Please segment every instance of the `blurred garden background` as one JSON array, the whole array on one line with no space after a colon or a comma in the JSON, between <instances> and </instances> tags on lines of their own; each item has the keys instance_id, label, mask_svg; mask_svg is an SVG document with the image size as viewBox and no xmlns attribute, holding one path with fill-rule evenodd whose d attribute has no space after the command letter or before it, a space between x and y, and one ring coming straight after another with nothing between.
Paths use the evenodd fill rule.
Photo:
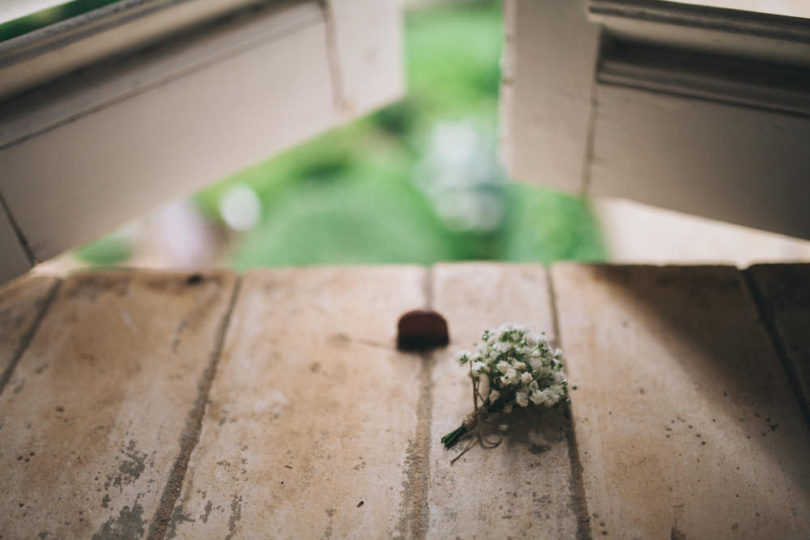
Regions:
<instances>
[{"instance_id":1,"label":"blurred garden background","mask_svg":"<svg viewBox=\"0 0 810 540\"><path fill-rule=\"evenodd\" d=\"M180 268L205 265L227 266L242 270L254 267L322 264L413 263L460 260L552 261L563 260L604 260L606 255L598 224L586 200L507 179L498 157L498 101L502 41L502 13L499 1L420 2L407 6L405 25L407 93L402 100L364 118L331 131L206 188L186 201L177 201L62 258L62 263L82 265L162 266Z\"/></svg>"}]
</instances>

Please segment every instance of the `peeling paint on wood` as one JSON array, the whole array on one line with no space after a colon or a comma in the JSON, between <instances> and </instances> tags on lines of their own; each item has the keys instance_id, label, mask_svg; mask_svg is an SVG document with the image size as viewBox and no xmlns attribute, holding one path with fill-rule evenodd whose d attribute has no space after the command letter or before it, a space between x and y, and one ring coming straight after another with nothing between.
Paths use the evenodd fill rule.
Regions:
<instances>
[{"instance_id":1,"label":"peeling paint on wood","mask_svg":"<svg viewBox=\"0 0 810 540\"><path fill-rule=\"evenodd\" d=\"M208 363L216 328L226 311L235 279L231 274L208 274L201 284L188 288L183 275L131 272L114 272L74 276L65 281L9 381L9 390L0 396L3 441L0 447L0 482L4 487L0 502L0 528L5 536L24 538L43 530L53 537L143 537L154 512L178 449L178 439L197 394L199 380ZM176 350L172 349L173 329L182 321L190 321Z\"/></svg>"},{"instance_id":2,"label":"peeling paint on wood","mask_svg":"<svg viewBox=\"0 0 810 540\"><path fill-rule=\"evenodd\" d=\"M303 538L360 536L373 538L393 536L397 518L396 511L404 496L401 485L405 473L408 447L416 432L421 357L395 350L396 324L401 312L424 306L423 267L357 267L298 269L250 272L244 277L203 424L201 439L191 459L168 537L259 537L267 535Z\"/></svg>"},{"instance_id":3,"label":"peeling paint on wood","mask_svg":"<svg viewBox=\"0 0 810 540\"><path fill-rule=\"evenodd\" d=\"M227 273L184 275L143 272L96 273L68 278L57 290L0 398L0 533L4 538L55 537L137 538L368 537L434 538L483 536L548 538L633 537L804 537L810 529L810 438L762 320L771 322L783 349L801 354L801 341L790 341L803 321L805 268L800 265L751 270L748 283L730 267L628 267L557 265L549 278L543 266L468 263L421 267L313 268L250 272L242 281ZM511 320L560 338L573 386L571 410L520 411L503 420L511 426L495 450L473 449L453 465L439 440L471 410L469 379L452 358L458 348L470 347L484 329ZM404 311L433 307L448 321L452 341L448 348L418 355L395 349L397 319ZM51 290L41 283L34 305ZM1 290L0 307L16 296ZM753 286L762 311L757 311L748 286Z\"/></svg>"}]
</instances>

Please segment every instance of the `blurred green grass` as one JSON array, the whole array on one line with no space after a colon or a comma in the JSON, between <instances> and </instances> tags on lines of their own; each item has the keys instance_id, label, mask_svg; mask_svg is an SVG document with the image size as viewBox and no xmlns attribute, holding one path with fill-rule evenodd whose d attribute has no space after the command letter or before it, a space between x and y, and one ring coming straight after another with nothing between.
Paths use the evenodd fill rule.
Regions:
<instances>
[{"instance_id":1,"label":"blurred green grass","mask_svg":"<svg viewBox=\"0 0 810 540\"><path fill-rule=\"evenodd\" d=\"M432 4L406 13L405 47L408 88L406 97L380 111L333 130L207 188L196 195L194 201L208 218L223 225L219 205L229 190L238 185L248 185L261 201L262 217L256 228L236 236L227 255L227 264L241 270L254 267L344 263L430 263L446 260L483 259L550 262L558 260L603 260L606 254L596 222L585 200L531 185L508 182L497 164L496 150L502 31L501 8L497 1ZM426 156L442 157L444 150L436 145L437 126L473 126L479 146L469 152L494 166L476 185L452 187L456 192L497 202L501 216L494 225L483 229L463 229L443 218L430 183L445 175L443 170L425 166ZM85 261L98 262L99 254L85 249L81 254Z\"/></svg>"}]
</instances>

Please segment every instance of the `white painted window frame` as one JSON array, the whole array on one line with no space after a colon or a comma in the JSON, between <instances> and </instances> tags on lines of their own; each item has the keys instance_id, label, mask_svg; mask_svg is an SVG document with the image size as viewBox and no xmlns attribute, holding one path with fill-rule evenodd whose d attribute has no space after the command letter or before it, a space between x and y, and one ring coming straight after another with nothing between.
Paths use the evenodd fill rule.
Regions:
<instances>
[{"instance_id":1,"label":"white painted window frame","mask_svg":"<svg viewBox=\"0 0 810 540\"><path fill-rule=\"evenodd\" d=\"M32 265L89 240L148 211L158 203L190 192L340 123L381 106L401 96L403 89L401 10L398 0L126 0L0 44L0 283L27 271Z\"/></svg>"},{"instance_id":2,"label":"white painted window frame","mask_svg":"<svg viewBox=\"0 0 810 540\"><path fill-rule=\"evenodd\" d=\"M506 0L506 70L502 87L503 154L513 177L585 195L623 198L809 239L810 235L810 19L656 0ZM707 0L703 3L729 4L721 0Z\"/></svg>"}]
</instances>

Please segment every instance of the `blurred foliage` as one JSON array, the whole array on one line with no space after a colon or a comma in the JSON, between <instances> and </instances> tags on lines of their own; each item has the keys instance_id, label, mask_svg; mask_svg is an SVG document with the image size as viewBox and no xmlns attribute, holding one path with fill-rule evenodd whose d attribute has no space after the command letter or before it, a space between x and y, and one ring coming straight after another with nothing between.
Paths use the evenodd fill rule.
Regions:
<instances>
[{"instance_id":1,"label":"blurred foliage","mask_svg":"<svg viewBox=\"0 0 810 540\"><path fill-rule=\"evenodd\" d=\"M208 219L222 221L219 208L224 195L237 184L251 187L262 204L262 220L253 230L236 235L227 259L237 268L338 263L431 263L443 260L485 259L550 262L557 260L602 260L606 255L596 222L585 200L534 186L506 181L496 156L502 31L501 8L498 2L464 2L427 5L406 13L405 47L408 88L406 98L348 125L341 126L201 191L194 199ZM457 199L441 200L445 192L462 201L497 203L497 222L491 228L465 229L449 221L441 210ZM476 158L459 166L452 136L449 142L436 134L458 131L475 134L459 143L477 145L460 154ZM477 178L465 185L466 171ZM446 181L445 191L432 188Z\"/></svg>"},{"instance_id":2,"label":"blurred foliage","mask_svg":"<svg viewBox=\"0 0 810 540\"><path fill-rule=\"evenodd\" d=\"M523 184L511 184L510 189L511 209L504 234L501 259L516 261L538 261L549 263L560 260L570 260L598 262L606 260L606 254L597 224L586 201L581 198L565 195L542 187Z\"/></svg>"},{"instance_id":3,"label":"blurred foliage","mask_svg":"<svg viewBox=\"0 0 810 540\"><path fill-rule=\"evenodd\" d=\"M73 0L57 6L38 11L34 13L0 24L0 42L8 40L70 18L75 17L84 13L116 2L121 0Z\"/></svg>"},{"instance_id":4,"label":"blurred foliage","mask_svg":"<svg viewBox=\"0 0 810 540\"><path fill-rule=\"evenodd\" d=\"M495 2L466 2L462 3L446 3L415 10L406 15L406 52L408 92L412 97L421 120L429 122L438 116L455 118L474 116L484 116L494 127L497 119L497 105L500 80L500 61L502 41L502 21L500 4Z\"/></svg>"},{"instance_id":5,"label":"blurred foliage","mask_svg":"<svg viewBox=\"0 0 810 540\"><path fill-rule=\"evenodd\" d=\"M84 262L102 266L111 266L126 262L132 256L132 250L128 239L117 233L115 233L104 237L81 248L77 249L74 253L77 259Z\"/></svg>"}]
</instances>

